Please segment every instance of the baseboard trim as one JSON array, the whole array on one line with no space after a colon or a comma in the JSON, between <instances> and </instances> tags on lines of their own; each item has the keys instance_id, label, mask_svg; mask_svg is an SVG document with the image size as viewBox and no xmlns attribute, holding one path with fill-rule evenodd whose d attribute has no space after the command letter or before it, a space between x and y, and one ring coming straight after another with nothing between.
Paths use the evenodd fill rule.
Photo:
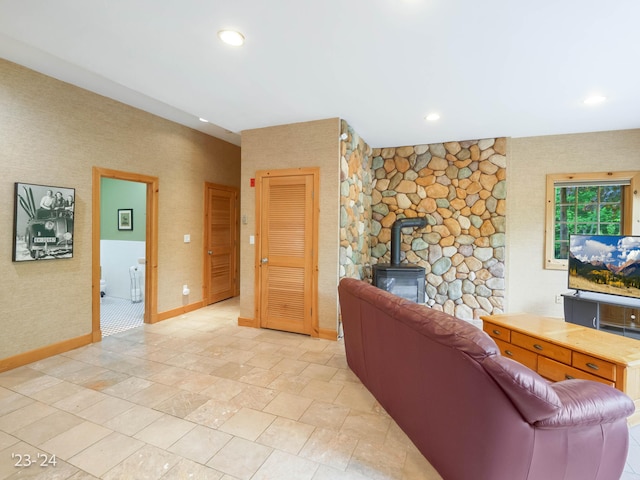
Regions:
<instances>
[{"instance_id":1,"label":"baseboard trim","mask_svg":"<svg viewBox=\"0 0 640 480\"><path fill-rule=\"evenodd\" d=\"M324 339L335 341L337 341L337 331L329 329L319 329L319 332L318 337Z\"/></svg>"},{"instance_id":2,"label":"baseboard trim","mask_svg":"<svg viewBox=\"0 0 640 480\"><path fill-rule=\"evenodd\" d=\"M84 335L59 342L9 357L0 360L0 372L2 372L22 366L62 353L72 350L79 347L91 344L93 336L90 332L89 334Z\"/></svg>"},{"instance_id":3,"label":"baseboard trim","mask_svg":"<svg viewBox=\"0 0 640 480\"><path fill-rule=\"evenodd\" d=\"M256 328L260 328L259 322L258 324L255 319L248 318L244 317L238 317L238 326L242 326Z\"/></svg>"},{"instance_id":4,"label":"baseboard trim","mask_svg":"<svg viewBox=\"0 0 640 480\"><path fill-rule=\"evenodd\" d=\"M152 318L150 323L154 323L168 319L197 310L205 306L203 300L195 303L186 305L170 310L158 313L156 319Z\"/></svg>"}]
</instances>

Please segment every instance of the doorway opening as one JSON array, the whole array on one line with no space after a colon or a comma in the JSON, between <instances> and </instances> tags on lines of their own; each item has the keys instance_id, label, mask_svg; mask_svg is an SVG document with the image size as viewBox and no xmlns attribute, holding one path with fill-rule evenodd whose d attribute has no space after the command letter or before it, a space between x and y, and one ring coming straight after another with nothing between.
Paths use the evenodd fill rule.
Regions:
<instances>
[{"instance_id":1,"label":"doorway opening","mask_svg":"<svg viewBox=\"0 0 640 480\"><path fill-rule=\"evenodd\" d=\"M101 189L100 268L101 272L100 283L100 326L103 337L122 332L142 325L144 320L144 266L146 262L146 183L110 178L101 178Z\"/></svg>"},{"instance_id":2,"label":"doorway opening","mask_svg":"<svg viewBox=\"0 0 640 480\"><path fill-rule=\"evenodd\" d=\"M157 217L158 195L158 178L143 175L94 167L93 171L92 236L92 336L95 343L103 337L145 323L154 323L157 319L157 255L158 221Z\"/></svg>"}]
</instances>

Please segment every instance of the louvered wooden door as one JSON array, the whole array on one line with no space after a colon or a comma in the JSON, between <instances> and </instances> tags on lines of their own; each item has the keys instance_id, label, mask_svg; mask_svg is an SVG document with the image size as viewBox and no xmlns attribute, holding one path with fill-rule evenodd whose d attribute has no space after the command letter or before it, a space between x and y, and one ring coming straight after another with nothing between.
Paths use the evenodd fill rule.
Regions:
<instances>
[{"instance_id":1,"label":"louvered wooden door","mask_svg":"<svg viewBox=\"0 0 640 480\"><path fill-rule=\"evenodd\" d=\"M237 190L232 187L228 187L206 183L205 236L205 276L204 283L206 304L214 303L232 297L236 295L237 273L236 259L237 253Z\"/></svg>"},{"instance_id":2,"label":"louvered wooden door","mask_svg":"<svg viewBox=\"0 0 640 480\"><path fill-rule=\"evenodd\" d=\"M298 175L270 176L278 173L266 172L265 176L258 178L260 182L260 225L258 265L259 305L260 327L307 334L314 334L313 307L317 298L314 273L314 252L315 224L316 218L314 214L314 175Z\"/></svg>"}]
</instances>

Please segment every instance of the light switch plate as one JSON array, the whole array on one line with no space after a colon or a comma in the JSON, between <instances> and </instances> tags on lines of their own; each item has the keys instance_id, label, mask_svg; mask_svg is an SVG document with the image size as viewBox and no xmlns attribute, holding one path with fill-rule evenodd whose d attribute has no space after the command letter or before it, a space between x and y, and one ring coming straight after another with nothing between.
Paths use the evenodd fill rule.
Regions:
<instances>
[{"instance_id":1,"label":"light switch plate","mask_svg":"<svg viewBox=\"0 0 640 480\"><path fill-rule=\"evenodd\" d=\"M190 236L189 234L185 234L184 237L184 243L190 243Z\"/></svg>"}]
</instances>

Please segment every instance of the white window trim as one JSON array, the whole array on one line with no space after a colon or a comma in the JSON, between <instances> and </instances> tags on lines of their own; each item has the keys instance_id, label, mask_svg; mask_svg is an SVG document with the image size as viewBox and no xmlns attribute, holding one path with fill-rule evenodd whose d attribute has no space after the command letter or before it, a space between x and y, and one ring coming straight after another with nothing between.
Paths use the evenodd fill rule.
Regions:
<instances>
[{"instance_id":1,"label":"white window trim","mask_svg":"<svg viewBox=\"0 0 640 480\"><path fill-rule=\"evenodd\" d=\"M554 238L555 206L555 185L559 184L592 182L596 183L616 181L623 182L629 182L629 187L625 190L623 218L623 235L640 235L640 171L623 171L621 172L576 173L566 174L547 174L546 179L546 201L545 224L545 256L544 269L567 270L568 259L554 259Z\"/></svg>"}]
</instances>

